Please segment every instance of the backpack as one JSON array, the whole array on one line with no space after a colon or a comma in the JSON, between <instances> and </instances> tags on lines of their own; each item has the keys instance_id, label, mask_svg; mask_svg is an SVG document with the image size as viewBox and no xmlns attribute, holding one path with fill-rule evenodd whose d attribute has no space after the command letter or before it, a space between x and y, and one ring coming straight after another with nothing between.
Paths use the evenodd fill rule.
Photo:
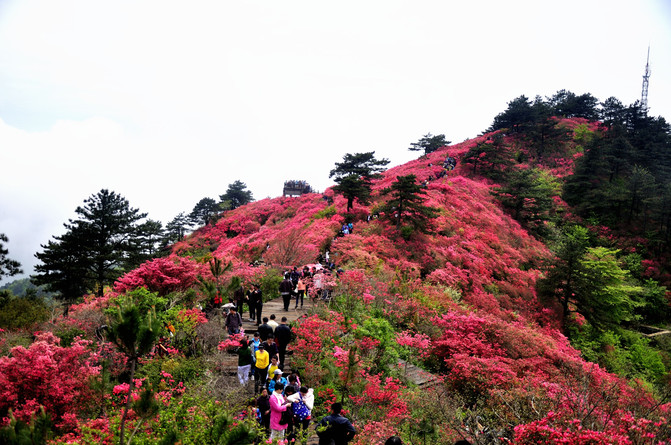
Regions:
<instances>
[{"instance_id":1,"label":"backpack","mask_svg":"<svg viewBox=\"0 0 671 445\"><path fill-rule=\"evenodd\" d=\"M303 401L301 395L299 400L293 403L292 406L294 415L297 419L301 421L309 418L311 414L310 411Z\"/></svg>"}]
</instances>

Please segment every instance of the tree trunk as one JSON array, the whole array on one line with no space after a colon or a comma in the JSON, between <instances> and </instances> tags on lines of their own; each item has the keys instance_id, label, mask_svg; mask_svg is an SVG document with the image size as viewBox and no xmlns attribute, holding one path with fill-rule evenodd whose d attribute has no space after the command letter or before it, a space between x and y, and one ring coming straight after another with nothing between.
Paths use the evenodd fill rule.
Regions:
<instances>
[{"instance_id":1,"label":"tree trunk","mask_svg":"<svg viewBox=\"0 0 671 445\"><path fill-rule=\"evenodd\" d=\"M125 424L128 411L130 409L131 399L131 394L134 388L134 374L135 372L137 359L132 357L131 362L130 378L129 387L126 404L123 412L121 420L120 433L120 438L119 445L124 445Z\"/></svg>"}]
</instances>

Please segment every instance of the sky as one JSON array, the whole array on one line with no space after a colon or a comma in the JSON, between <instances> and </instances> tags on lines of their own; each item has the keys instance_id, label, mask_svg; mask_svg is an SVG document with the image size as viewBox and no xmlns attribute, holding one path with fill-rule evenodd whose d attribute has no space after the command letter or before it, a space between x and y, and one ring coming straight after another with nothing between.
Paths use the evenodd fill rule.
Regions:
<instances>
[{"instance_id":1,"label":"sky","mask_svg":"<svg viewBox=\"0 0 671 445\"><path fill-rule=\"evenodd\" d=\"M41 244L64 232L63 223L76 216L74 210L87 198L105 188L120 194L134 207L165 224L181 212L189 212L202 197L218 198L234 180L242 180L257 199L281 196L283 181L301 178L320 192L332 185L328 172L348 153L370 152L396 166L419 156L407 147L427 133L439 134L456 143L481 134L513 98L549 96L564 88L577 94L590 93L602 101L613 95L627 105L640 99L647 52L650 45L649 114L671 118L671 2L664 0L469 1L417 0L266 1L258 0L176 1L0 0L0 232L8 236L9 257L22 263L25 274L5 282L31 274Z\"/></svg>"}]
</instances>

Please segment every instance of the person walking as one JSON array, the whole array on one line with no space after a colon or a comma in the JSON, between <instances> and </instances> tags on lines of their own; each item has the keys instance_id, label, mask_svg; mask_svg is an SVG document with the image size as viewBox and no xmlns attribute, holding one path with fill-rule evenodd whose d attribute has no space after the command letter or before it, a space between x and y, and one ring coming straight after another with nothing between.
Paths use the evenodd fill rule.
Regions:
<instances>
[{"instance_id":1,"label":"person walking","mask_svg":"<svg viewBox=\"0 0 671 445\"><path fill-rule=\"evenodd\" d=\"M252 353L249 347L247 340L243 339L241 342L241 347L237 350L238 358L238 380L241 385L246 385L249 380L250 373L253 360L252 357Z\"/></svg>"},{"instance_id":2,"label":"person walking","mask_svg":"<svg viewBox=\"0 0 671 445\"><path fill-rule=\"evenodd\" d=\"M256 360L255 365L255 393L258 393L259 389L265 387L267 376L267 371L269 364L270 360L269 355L262 343L255 355Z\"/></svg>"},{"instance_id":3,"label":"person walking","mask_svg":"<svg viewBox=\"0 0 671 445\"><path fill-rule=\"evenodd\" d=\"M306 292L307 286L302 276L298 280L296 288L296 301L295 308L293 309L297 309L300 301L300 305L302 309L304 302L304 297Z\"/></svg>"},{"instance_id":4,"label":"person walking","mask_svg":"<svg viewBox=\"0 0 671 445\"><path fill-rule=\"evenodd\" d=\"M269 393L267 389L263 388L261 392L261 395L257 398L256 403L260 413L261 417L261 424L266 432L269 433L270 431L270 416L271 412L270 410Z\"/></svg>"},{"instance_id":5,"label":"person walking","mask_svg":"<svg viewBox=\"0 0 671 445\"><path fill-rule=\"evenodd\" d=\"M288 312L291 299L291 293L293 292L294 286L290 278L289 274L285 274L284 279L279 285L279 291L281 296L283 300L284 308L284 312Z\"/></svg>"},{"instance_id":6,"label":"person walking","mask_svg":"<svg viewBox=\"0 0 671 445\"><path fill-rule=\"evenodd\" d=\"M262 292L258 283L254 285L254 289L249 292L248 297L248 303L250 307L250 321L256 321L257 326L261 325L262 318L263 300L262 296Z\"/></svg>"},{"instance_id":7,"label":"person walking","mask_svg":"<svg viewBox=\"0 0 671 445\"><path fill-rule=\"evenodd\" d=\"M237 309L235 306L230 308L230 311L226 318L225 325L227 329L229 336L240 333L240 330L242 326L242 319L240 315L237 311Z\"/></svg>"},{"instance_id":8,"label":"person walking","mask_svg":"<svg viewBox=\"0 0 671 445\"><path fill-rule=\"evenodd\" d=\"M271 433L269 439L271 441L276 440L283 440L285 432L287 428L287 424L281 424L280 422L283 412L287 410L287 405L291 404L291 402L287 401L282 394L284 387L284 383L279 382L275 385L275 389L270 397L270 406L271 410L270 419L270 427Z\"/></svg>"},{"instance_id":9,"label":"person walking","mask_svg":"<svg viewBox=\"0 0 671 445\"><path fill-rule=\"evenodd\" d=\"M331 405L331 414L323 418L319 423L317 427L317 433L319 437L319 445L346 445L356 435L356 430L348 419L340 415L343 406L339 403L335 403Z\"/></svg>"},{"instance_id":10,"label":"person walking","mask_svg":"<svg viewBox=\"0 0 671 445\"><path fill-rule=\"evenodd\" d=\"M269 325L269 320L266 316L263 319L263 324L259 325L260 326L256 329L259 334L261 341L264 342L267 340L270 335L272 335L274 330L272 326Z\"/></svg>"},{"instance_id":11,"label":"person walking","mask_svg":"<svg viewBox=\"0 0 671 445\"><path fill-rule=\"evenodd\" d=\"M266 341L262 343L264 346L270 357L278 356L278 352L279 352L277 345L275 341L274 335L271 334Z\"/></svg>"},{"instance_id":12,"label":"person walking","mask_svg":"<svg viewBox=\"0 0 671 445\"><path fill-rule=\"evenodd\" d=\"M291 340L292 336L292 332L291 328L287 323L287 318L285 315L281 320L280 324L275 330L275 336L277 343L278 347L279 361L279 365L280 369L284 369L284 365L287 347Z\"/></svg>"},{"instance_id":13,"label":"person walking","mask_svg":"<svg viewBox=\"0 0 671 445\"><path fill-rule=\"evenodd\" d=\"M314 403L314 398L313 389L303 386L294 394L285 398L292 402L292 407L294 414L294 424L296 428L296 436L303 430L307 430L311 419L311 413Z\"/></svg>"},{"instance_id":14,"label":"person walking","mask_svg":"<svg viewBox=\"0 0 671 445\"><path fill-rule=\"evenodd\" d=\"M244 313L243 306L244 306L245 296L244 287L241 285L234 291L233 296L233 298L237 307L237 309L240 314Z\"/></svg>"},{"instance_id":15,"label":"person walking","mask_svg":"<svg viewBox=\"0 0 671 445\"><path fill-rule=\"evenodd\" d=\"M272 328L272 333L274 334L275 329L278 327L278 323L277 323L275 314L271 314L270 317L270 319L267 324Z\"/></svg>"}]
</instances>

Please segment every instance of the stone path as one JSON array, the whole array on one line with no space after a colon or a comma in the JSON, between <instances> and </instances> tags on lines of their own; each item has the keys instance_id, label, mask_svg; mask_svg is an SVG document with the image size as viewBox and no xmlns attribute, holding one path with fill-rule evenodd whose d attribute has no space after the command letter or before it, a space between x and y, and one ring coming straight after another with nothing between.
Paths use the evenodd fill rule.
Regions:
<instances>
[{"instance_id":1,"label":"stone path","mask_svg":"<svg viewBox=\"0 0 671 445\"><path fill-rule=\"evenodd\" d=\"M291 300L289 312L285 312L282 298L277 298L263 303L262 317L266 317L270 318L270 314L275 314L278 325L282 317L287 317L287 322L292 323L304 316L314 313L314 309L320 305L324 305L324 302L313 303L309 298L305 298L304 305L294 309L295 299ZM252 338L254 333L258 330L255 322L249 321L249 310L247 305L244 305L244 311L241 315L243 320L243 329L245 334L248 338ZM222 364L223 372L237 375L237 355L233 354L226 354ZM285 356L285 372L290 371L291 361L291 355ZM222 316L219 317L222 329L226 330L223 326L225 318ZM291 344L288 349L291 350Z\"/></svg>"}]
</instances>

